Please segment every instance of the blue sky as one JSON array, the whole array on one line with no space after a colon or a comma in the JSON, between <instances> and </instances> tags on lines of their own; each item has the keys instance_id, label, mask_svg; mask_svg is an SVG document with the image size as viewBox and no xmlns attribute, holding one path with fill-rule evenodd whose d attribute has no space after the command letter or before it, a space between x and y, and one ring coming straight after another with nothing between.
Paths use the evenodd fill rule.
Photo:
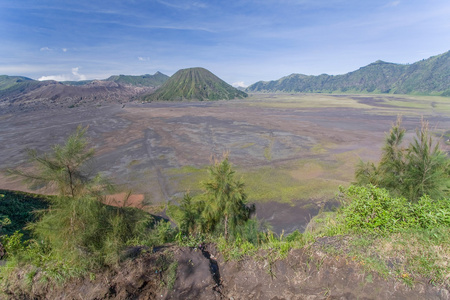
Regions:
<instances>
[{"instance_id":1,"label":"blue sky","mask_svg":"<svg viewBox=\"0 0 450 300\"><path fill-rule=\"evenodd\" d=\"M396 1L370 0L241 0L237 1L125 0L54 1L46 0L0 0L0 74L27 76L36 79L74 80L91 79L102 79L119 74L135 75L152 74L159 71L170 76L179 69L191 67L205 67L230 84L248 85L260 80L272 80L294 73L316 75L324 73L336 75L355 70L379 59L397 63L411 63L450 50L450 0L400 0Z\"/></svg>"}]
</instances>

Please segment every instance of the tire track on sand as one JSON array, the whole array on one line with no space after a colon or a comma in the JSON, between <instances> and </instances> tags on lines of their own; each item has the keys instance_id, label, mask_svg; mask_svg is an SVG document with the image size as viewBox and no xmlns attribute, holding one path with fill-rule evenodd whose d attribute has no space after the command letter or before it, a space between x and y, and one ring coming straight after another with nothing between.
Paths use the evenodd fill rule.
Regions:
<instances>
[{"instance_id":1,"label":"tire track on sand","mask_svg":"<svg viewBox=\"0 0 450 300\"><path fill-rule=\"evenodd\" d=\"M160 191L167 204L170 199L168 191L168 186L166 177L162 174L161 168L158 164L158 158L154 154L155 151L152 151L153 146L152 143L158 138L156 133L151 129L149 128L145 130L145 145L147 156L153 169L155 170Z\"/></svg>"}]
</instances>

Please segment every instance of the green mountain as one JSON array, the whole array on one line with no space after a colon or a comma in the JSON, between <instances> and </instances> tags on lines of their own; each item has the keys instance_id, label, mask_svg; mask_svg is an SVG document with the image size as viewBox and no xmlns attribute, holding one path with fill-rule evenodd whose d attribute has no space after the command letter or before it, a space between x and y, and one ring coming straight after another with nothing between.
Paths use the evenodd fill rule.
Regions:
<instances>
[{"instance_id":1,"label":"green mountain","mask_svg":"<svg viewBox=\"0 0 450 300\"><path fill-rule=\"evenodd\" d=\"M126 85L143 86L153 86L153 87L162 85L165 82L170 78L166 75L159 72L157 72L153 75L151 75L147 74L139 76L123 75L117 75L109 77L106 81L112 81L117 83Z\"/></svg>"},{"instance_id":2,"label":"green mountain","mask_svg":"<svg viewBox=\"0 0 450 300\"><path fill-rule=\"evenodd\" d=\"M128 85L142 87L157 87L163 84L170 77L158 71L153 75L148 74L135 76L131 75L114 75L101 81L108 81L113 82L124 85ZM65 81L61 83L74 86L86 85L91 83L96 80L86 80L82 81Z\"/></svg>"},{"instance_id":3,"label":"green mountain","mask_svg":"<svg viewBox=\"0 0 450 300\"><path fill-rule=\"evenodd\" d=\"M46 84L43 82L37 81L26 77L18 76L14 76L0 75L0 98L4 98L18 95L19 94L26 93L39 87Z\"/></svg>"},{"instance_id":4,"label":"green mountain","mask_svg":"<svg viewBox=\"0 0 450 300\"><path fill-rule=\"evenodd\" d=\"M18 76L16 76L0 75L0 90L4 90L9 88L15 85L20 83L33 81L34 80L26 77Z\"/></svg>"},{"instance_id":5,"label":"green mountain","mask_svg":"<svg viewBox=\"0 0 450 300\"><path fill-rule=\"evenodd\" d=\"M409 65L390 63L379 60L355 71L345 74L336 76L324 74L317 76L309 76L301 74L293 74L274 81L260 81L250 86L245 90L248 92L306 92L329 93L333 92L352 93L387 93L437 95L450 96L450 51Z\"/></svg>"},{"instance_id":6,"label":"green mountain","mask_svg":"<svg viewBox=\"0 0 450 300\"><path fill-rule=\"evenodd\" d=\"M175 101L188 100L229 100L237 98L243 98L248 96L246 93L235 88L225 82L209 71L203 68L187 68L178 71L165 82L156 92L144 97L144 100L148 101L157 100Z\"/></svg>"}]
</instances>

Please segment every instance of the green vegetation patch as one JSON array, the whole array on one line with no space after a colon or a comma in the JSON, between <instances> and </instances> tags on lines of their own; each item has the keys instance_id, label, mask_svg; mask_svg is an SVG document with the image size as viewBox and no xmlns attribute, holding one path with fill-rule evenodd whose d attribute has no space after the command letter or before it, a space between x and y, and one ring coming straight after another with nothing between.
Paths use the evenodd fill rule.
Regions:
<instances>
[{"instance_id":1,"label":"green vegetation patch","mask_svg":"<svg viewBox=\"0 0 450 300\"><path fill-rule=\"evenodd\" d=\"M207 167L182 166L184 167L169 169L164 171L172 183L177 192L182 193L188 191L194 194L201 192L201 182L207 178Z\"/></svg>"},{"instance_id":2,"label":"green vegetation patch","mask_svg":"<svg viewBox=\"0 0 450 300\"><path fill-rule=\"evenodd\" d=\"M300 160L291 163L291 165L275 166L265 166L248 170L238 169L241 176L246 185L246 192L248 193L250 202L273 201L289 203L295 200L315 198L332 198L337 188L341 182L339 183L321 177L322 173L315 175L314 172L307 174L311 169L320 168L320 162L312 162L309 160ZM302 174L299 178L297 173Z\"/></svg>"},{"instance_id":3,"label":"green vegetation patch","mask_svg":"<svg viewBox=\"0 0 450 300\"><path fill-rule=\"evenodd\" d=\"M331 156L331 159L325 160L319 159L315 160L311 159L298 160L292 161L287 164L278 165L274 166L270 165L252 168L237 167L237 176L242 178L245 183L245 190L248 195L249 202L261 202L274 201L278 202L289 203L295 200L308 199L329 199L333 198L339 185L348 185L353 178L354 166L358 157L351 151ZM207 177L207 168L203 167L183 166L185 167L167 170L165 174L170 178L171 184L179 194L188 191L194 195L202 191L201 184Z\"/></svg>"},{"instance_id":4,"label":"green vegetation patch","mask_svg":"<svg viewBox=\"0 0 450 300\"><path fill-rule=\"evenodd\" d=\"M36 221L36 216L35 211L42 210L48 208L51 196L47 196L22 192L6 190L0 190L0 218L3 220L10 220L2 227L0 234L12 235L16 231L20 231L25 235L24 238L28 239L30 234L29 230L23 229L28 223Z\"/></svg>"}]
</instances>

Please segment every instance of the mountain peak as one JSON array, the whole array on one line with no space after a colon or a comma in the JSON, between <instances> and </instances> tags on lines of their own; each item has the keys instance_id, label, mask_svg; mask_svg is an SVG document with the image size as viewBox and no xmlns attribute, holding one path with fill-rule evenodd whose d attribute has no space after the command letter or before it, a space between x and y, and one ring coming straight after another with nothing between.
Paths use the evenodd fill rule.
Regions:
<instances>
[{"instance_id":1,"label":"mountain peak","mask_svg":"<svg viewBox=\"0 0 450 300\"><path fill-rule=\"evenodd\" d=\"M206 69L201 67L194 67L179 70L171 77L154 93L145 97L145 100L163 100L167 101L180 100L228 100L247 97L246 93L235 88L228 84Z\"/></svg>"}]
</instances>

